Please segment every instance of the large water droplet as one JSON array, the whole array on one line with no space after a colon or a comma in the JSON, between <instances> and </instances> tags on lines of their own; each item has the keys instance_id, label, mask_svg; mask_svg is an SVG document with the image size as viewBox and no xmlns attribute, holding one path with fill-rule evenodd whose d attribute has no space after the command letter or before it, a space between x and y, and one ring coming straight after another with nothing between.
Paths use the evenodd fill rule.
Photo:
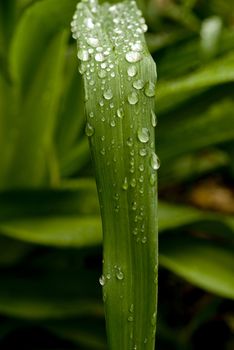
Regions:
<instances>
[{"instance_id":1,"label":"large water droplet","mask_svg":"<svg viewBox=\"0 0 234 350\"><path fill-rule=\"evenodd\" d=\"M129 77L133 77L137 74L137 70L136 66L133 65L129 67L128 68L127 72Z\"/></svg>"},{"instance_id":2,"label":"large water droplet","mask_svg":"<svg viewBox=\"0 0 234 350\"><path fill-rule=\"evenodd\" d=\"M128 181L126 176L124 179L124 181L122 186L123 190L127 190L128 188Z\"/></svg>"},{"instance_id":3,"label":"large water droplet","mask_svg":"<svg viewBox=\"0 0 234 350\"><path fill-rule=\"evenodd\" d=\"M150 81L145 84L145 88L144 91L146 96L151 97L155 96L155 84L152 82Z\"/></svg>"},{"instance_id":4,"label":"large water droplet","mask_svg":"<svg viewBox=\"0 0 234 350\"><path fill-rule=\"evenodd\" d=\"M151 158L150 162L151 164L152 169L157 170L159 169L160 165L160 161L157 155L153 152Z\"/></svg>"},{"instance_id":5,"label":"large water droplet","mask_svg":"<svg viewBox=\"0 0 234 350\"><path fill-rule=\"evenodd\" d=\"M77 57L82 61L88 61L89 59L89 53L88 51L84 49L80 49L77 54Z\"/></svg>"},{"instance_id":6,"label":"large water droplet","mask_svg":"<svg viewBox=\"0 0 234 350\"><path fill-rule=\"evenodd\" d=\"M112 99L113 95L113 94L111 89L108 89L104 91L103 96L106 100L108 100Z\"/></svg>"},{"instance_id":7,"label":"large water droplet","mask_svg":"<svg viewBox=\"0 0 234 350\"><path fill-rule=\"evenodd\" d=\"M137 133L139 141L143 143L147 143L149 140L149 130L146 128L142 128L138 130L138 135Z\"/></svg>"},{"instance_id":8,"label":"large water droplet","mask_svg":"<svg viewBox=\"0 0 234 350\"><path fill-rule=\"evenodd\" d=\"M129 104L134 105L138 102L138 97L137 93L133 92L128 95L128 100Z\"/></svg>"},{"instance_id":9,"label":"large water droplet","mask_svg":"<svg viewBox=\"0 0 234 350\"><path fill-rule=\"evenodd\" d=\"M133 82L133 87L138 90L141 90L144 86L144 81L140 79Z\"/></svg>"},{"instance_id":10,"label":"large water droplet","mask_svg":"<svg viewBox=\"0 0 234 350\"><path fill-rule=\"evenodd\" d=\"M156 127L157 123L157 118L155 113L152 109L151 111L151 123L153 127Z\"/></svg>"},{"instance_id":11,"label":"large water droplet","mask_svg":"<svg viewBox=\"0 0 234 350\"><path fill-rule=\"evenodd\" d=\"M87 123L86 125L85 132L88 137L91 137L94 133L94 129L91 124Z\"/></svg>"},{"instance_id":12,"label":"large water droplet","mask_svg":"<svg viewBox=\"0 0 234 350\"><path fill-rule=\"evenodd\" d=\"M141 53L139 52L134 51L130 51L126 53L125 57L127 61L131 63L140 61L142 57Z\"/></svg>"}]
</instances>

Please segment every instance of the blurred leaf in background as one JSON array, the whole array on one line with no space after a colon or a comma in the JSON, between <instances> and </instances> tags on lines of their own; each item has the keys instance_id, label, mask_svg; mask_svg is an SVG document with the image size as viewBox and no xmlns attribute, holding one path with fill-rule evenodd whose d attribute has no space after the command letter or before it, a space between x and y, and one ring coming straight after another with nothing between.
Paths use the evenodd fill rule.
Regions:
<instances>
[{"instance_id":1,"label":"blurred leaf in background","mask_svg":"<svg viewBox=\"0 0 234 350\"><path fill-rule=\"evenodd\" d=\"M0 347L5 350L20 346L25 349L106 349L104 317L98 278L101 273L101 249L102 233L97 197L84 126L83 90L78 70L75 45L70 36L70 23L77 0L7 0L0 0L0 262ZM156 141L161 161L159 184L159 200L160 253L158 349L199 350L207 348L229 350L233 348L234 317L231 309L234 296L234 184L234 99L234 19L232 1L212 0L138 0L149 25L147 36L148 45L157 63L158 75L156 98L158 121Z\"/></svg>"}]
</instances>

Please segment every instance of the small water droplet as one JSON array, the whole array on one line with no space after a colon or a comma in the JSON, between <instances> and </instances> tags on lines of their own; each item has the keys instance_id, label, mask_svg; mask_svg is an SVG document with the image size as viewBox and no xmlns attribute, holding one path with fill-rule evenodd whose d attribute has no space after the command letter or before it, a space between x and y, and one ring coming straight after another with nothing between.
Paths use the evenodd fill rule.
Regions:
<instances>
[{"instance_id":1,"label":"small water droplet","mask_svg":"<svg viewBox=\"0 0 234 350\"><path fill-rule=\"evenodd\" d=\"M141 90L144 86L144 81L140 79L133 82L133 87L138 90Z\"/></svg>"},{"instance_id":2,"label":"small water droplet","mask_svg":"<svg viewBox=\"0 0 234 350\"><path fill-rule=\"evenodd\" d=\"M137 133L139 141L143 143L147 143L149 140L149 130L146 128L142 128L138 130L138 135Z\"/></svg>"},{"instance_id":3,"label":"small water droplet","mask_svg":"<svg viewBox=\"0 0 234 350\"><path fill-rule=\"evenodd\" d=\"M94 133L94 129L91 124L87 123L86 125L85 132L88 137L91 137Z\"/></svg>"},{"instance_id":4,"label":"small water droplet","mask_svg":"<svg viewBox=\"0 0 234 350\"><path fill-rule=\"evenodd\" d=\"M141 241L144 245L147 241L147 237L145 235L141 240Z\"/></svg>"},{"instance_id":5,"label":"small water droplet","mask_svg":"<svg viewBox=\"0 0 234 350\"><path fill-rule=\"evenodd\" d=\"M136 185L136 179L134 178L133 177L130 183L131 187L133 187L133 189Z\"/></svg>"},{"instance_id":6,"label":"small water droplet","mask_svg":"<svg viewBox=\"0 0 234 350\"><path fill-rule=\"evenodd\" d=\"M145 148L141 148L139 151L140 156L144 157L145 156L147 155L147 149Z\"/></svg>"},{"instance_id":7,"label":"small water droplet","mask_svg":"<svg viewBox=\"0 0 234 350\"><path fill-rule=\"evenodd\" d=\"M88 51L84 49L80 49L77 54L77 56L81 61L85 61L84 62L89 60L89 53Z\"/></svg>"},{"instance_id":8,"label":"small water droplet","mask_svg":"<svg viewBox=\"0 0 234 350\"><path fill-rule=\"evenodd\" d=\"M99 282L101 286L104 286L105 284L105 276L103 275L99 278Z\"/></svg>"},{"instance_id":9,"label":"small water droplet","mask_svg":"<svg viewBox=\"0 0 234 350\"><path fill-rule=\"evenodd\" d=\"M104 78L105 78L107 74L106 71L101 69L102 70L98 71L98 74L99 78L103 79Z\"/></svg>"},{"instance_id":10,"label":"small water droplet","mask_svg":"<svg viewBox=\"0 0 234 350\"><path fill-rule=\"evenodd\" d=\"M155 113L154 110L151 110L151 123L153 127L156 127L157 123L157 118Z\"/></svg>"},{"instance_id":11,"label":"small water droplet","mask_svg":"<svg viewBox=\"0 0 234 350\"><path fill-rule=\"evenodd\" d=\"M116 270L116 278L119 280L123 280L124 279L124 275L120 267L119 266Z\"/></svg>"},{"instance_id":12,"label":"small water droplet","mask_svg":"<svg viewBox=\"0 0 234 350\"><path fill-rule=\"evenodd\" d=\"M154 312L152 316L151 321L152 326L155 326L156 324L156 313Z\"/></svg>"},{"instance_id":13,"label":"small water droplet","mask_svg":"<svg viewBox=\"0 0 234 350\"><path fill-rule=\"evenodd\" d=\"M153 152L151 158L150 162L151 164L152 169L154 170L158 170L160 166L160 161L157 155Z\"/></svg>"},{"instance_id":14,"label":"small water droplet","mask_svg":"<svg viewBox=\"0 0 234 350\"><path fill-rule=\"evenodd\" d=\"M128 319L129 322L133 322L133 316L129 316Z\"/></svg>"},{"instance_id":15,"label":"small water droplet","mask_svg":"<svg viewBox=\"0 0 234 350\"><path fill-rule=\"evenodd\" d=\"M95 54L95 60L98 62L103 62L105 60L105 56L100 52L99 52Z\"/></svg>"},{"instance_id":16,"label":"small water droplet","mask_svg":"<svg viewBox=\"0 0 234 350\"><path fill-rule=\"evenodd\" d=\"M133 140L130 136L127 140L127 142L126 142L129 147L131 147L133 144Z\"/></svg>"},{"instance_id":17,"label":"small water droplet","mask_svg":"<svg viewBox=\"0 0 234 350\"><path fill-rule=\"evenodd\" d=\"M155 174L151 174L150 177L150 183L153 187L156 182L156 175Z\"/></svg>"},{"instance_id":18,"label":"small water droplet","mask_svg":"<svg viewBox=\"0 0 234 350\"><path fill-rule=\"evenodd\" d=\"M138 102L138 96L136 92L131 92L128 96L128 100L129 104L134 105Z\"/></svg>"},{"instance_id":19,"label":"small water droplet","mask_svg":"<svg viewBox=\"0 0 234 350\"><path fill-rule=\"evenodd\" d=\"M109 87L109 89L105 90L103 94L103 97L107 100L108 100L112 99L113 95L112 91Z\"/></svg>"},{"instance_id":20,"label":"small water droplet","mask_svg":"<svg viewBox=\"0 0 234 350\"><path fill-rule=\"evenodd\" d=\"M152 82L150 81L145 84L145 88L144 91L146 96L151 97L155 96L155 84Z\"/></svg>"},{"instance_id":21,"label":"small water droplet","mask_svg":"<svg viewBox=\"0 0 234 350\"><path fill-rule=\"evenodd\" d=\"M143 50L143 46L142 46L141 42L137 42L131 45L131 49L134 51L138 51L139 52Z\"/></svg>"},{"instance_id":22,"label":"small water droplet","mask_svg":"<svg viewBox=\"0 0 234 350\"><path fill-rule=\"evenodd\" d=\"M146 337L144 340L144 344L146 344L148 340Z\"/></svg>"},{"instance_id":23,"label":"small water droplet","mask_svg":"<svg viewBox=\"0 0 234 350\"><path fill-rule=\"evenodd\" d=\"M139 169L142 173L144 170L144 165L142 164L139 165Z\"/></svg>"},{"instance_id":24,"label":"small water droplet","mask_svg":"<svg viewBox=\"0 0 234 350\"><path fill-rule=\"evenodd\" d=\"M128 67L127 72L129 77L133 77L137 74L137 70L136 66L132 65L133 66Z\"/></svg>"},{"instance_id":25,"label":"small water droplet","mask_svg":"<svg viewBox=\"0 0 234 350\"><path fill-rule=\"evenodd\" d=\"M118 108L117 111L117 115L121 120L123 118L124 114L123 109L122 108Z\"/></svg>"},{"instance_id":26,"label":"small water droplet","mask_svg":"<svg viewBox=\"0 0 234 350\"><path fill-rule=\"evenodd\" d=\"M123 190L127 190L128 188L128 181L126 176L124 179L124 181L122 186Z\"/></svg>"},{"instance_id":27,"label":"small water droplet","mask_svg":"<svg viewBox=\"0 0 234 350\"><path fill-rule=\"evenodd\" d=\"M142 56L140 52L132 51L130 51L126 53L125 57L128 62L131 63L140 61L142 58Z\"/></svg>"},{"instance_id":28,"label":"small water droplet","mask_svg":"<svg viewBox=\"0 0 234 350\"><path fill-rule=\"evenodd\" d=\"M110 123L111 127L115 127L116 124L114 120L113 119Z\"/></svg>"},{"instance_id":29,"label":"small water droplet","mask_svg":"<svg viewBox=\"0 0 234 350\"><path fill-rule=\"evenodd\" d=\"M93 118L94 117L94 113L92 112L90 112L89 115L90 118Z\"/></svg>"},{"instance_id":30,"label":"small water droplet","mask_svg":"<svg viewBox=\"0 0 234 350\"><path fill-rule=\"evenodd\" d=\"M99 41L97 38L93 37L90 37L88 38L87 39L88 46L89 45L93 47L98 47Z\"/></svg>"}]
</instances>

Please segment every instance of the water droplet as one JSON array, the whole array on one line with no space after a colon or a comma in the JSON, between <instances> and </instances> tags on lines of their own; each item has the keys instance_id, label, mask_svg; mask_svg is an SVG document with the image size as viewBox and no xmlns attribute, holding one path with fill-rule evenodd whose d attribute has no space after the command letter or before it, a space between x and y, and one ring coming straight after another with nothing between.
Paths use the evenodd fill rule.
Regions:
<instances>
[{"instance_id":1,"label":"water droplet","mask_svg":"<svg viewBox=\"0 0 234 350\"><path fill-rule=\"evenodd\" d=\"M95 60L98 62L103 62L105 60L105 56L100 52L101 53L96 53L95 56Z\"/></svg>"},{"instance_id":2,"label":"water droplet","mask_svg":"<svg viewBox=\"0 0 234 350\"><path fill-rule=\"evenodd\" d=\"M133 144L133 140L130 136L127 140L127 142L126 142L129 147L131 147Z\"/></svg>"},{"instance_id":3,"label":"water droplet","mask_svg":"<svg viewBox=\"0 0 234 350\"><path fill-rule=\"evenodd\" d=\"M144 344L146 344L148 340L146 337L144 340Z\"/></svg>"},{"instance_id":4,"label":"water droplet","mask_svg":"<svg viewBox=\"0 0 234 350\"><path fill-rule=\"evenodd\" d=\"M90 118L93 118L94 117L94 113L92 112L90 112L89 115Z\"/></svg>"},{"instance_id":5,"label":"water droplet","mask_svg":"<svg viewBox=\"0 0 234 350\"><path fill-rule=\"evenodd\" d=\"M98 74L99 78L103 79L104 78L105 78L107 74L106 71L101 69L102 70L98 71Z\"/></svg>"},{"instance_id":6,"label":"water droplet","mask_svg":"<svg viewBox=\"0 0 234 350\"><path fill-rule=\"evenodd\" d=\"M146 128L142 128L138 130L138 135L137 133L139 141L143 143L147 143L149 140L149 130Z\"/></svg>"},{"instance_id":7,"label":"water droplet","mask_svg":"<svg viewBox=\"0 0 234 350\"><path fill-rule=\"evenodd\" d=\"M151 111L151 123L153 127L156 127L157 123L157 118L155 113L152 109Z\"/></svg>"},{"instance_id":8,"label":"water droplet","mask_svg":"<svg viewBox=\"0 0 234 350\"><path fill-rule=\"evenodd\" d=\"M138 102L138 97L137 93L133 92L128 95L128 100L129 104L134 105Z\"/></svg>"},{"instance_id":9,"label":"water droplet","mask_svg":"<svg viewBox=\"0 0 234 350\"><path fill-rule=\"evenodd\" d=\"M150 184L153 186L156 182L156 175L155 174L151 174L150 179Z\"/></svg>"},{"instance_id":10,"label":"water droplet","mask_svg":"<svg viewBox=\"0 0 234 350\"><path fill-rule=\"evenodd\" d=\"M106 100L108 100L112 99L113 95L113 94L111 89L108 89L104 91L103 96Z\"/></svg>"},{"instance_id":11,"label":"water droplet","mask_svg":"<svg viewBox=\"0 0 234 350\"><path fill-rule=\"evenodd\" d=\"M89 53L88 51L84 49L80 49L77 54L77 57L82 61L88 61L89 59Z\"/></svg>"},{"instance_id":12,"label":"water droplet","mask_svg":"<svg viewBox=\"0 0 234 350\"><path fill-rule=\"evenodd\" d=\"M92 18L86 18L84 21L84 23L88 29L93 29L94 28L94 24Z\"/></svg>"},{"instance_id":13,"label":"water droplet","mask_svg":"<svg viewBox=\"0 0 234 350\"><path fill-rule=\"evenodd\" d=\"M105 148L103 148L100 150L100 154L104 156L105 154Z\"/></svg>"},{"instance_id":14,"label":"water droplet","mask_svg":"<svg viewBox=\"0 0 234 350\"><path fill-rule=\"evenodd\" d=\"M124 114L123 109L122 108L118 108L117 111L117 115L121 120L123 118Z\"/></svg>"},{"instance_id":15,"label":"water droplet","mask_svg":"<svg viewBox=\"0 0 234 350\"><path fill-rule=\"evenodd\" d=\"M116 278L119 280L123 280L124 279L124 275L120 267L118 267L116 271Z\"/></svg>"},{"instance_id":16,"label":"water droplet","mask_svg":"<svg viewBox=\"0 0 234 350\"><path fill-rule=\"evenodd\" d=\"M145 88L144 91L146 96L151 97L155 96L155 84L152 82L150 81L145 84Z\"/></svg>"},{"instance_id":17,"label":"water droplet","mask_svg":"<svg viewBox=\"0 0 234 350\"><path fill-rule=\"evenodd\" d=\"M147 155L147 149L145 148L141 148L139 151L140 156L144 157L145 156Z\"/></svg>"},{"instance_id":18,"label":"water droplet","mask_svg":"<svg viewBox=\"0 0 234 350\"><path fill-rule=\"evenodd\" d=\"M133 316L129 316L128 319L129 322L133 322Z\"/></svg>"},{"instance_id":19,"label":"water droplet","mask_svg":"<svg viewBox=\"0 0 234 350\"><path fill-rule=\"evenodd\" d=\"M105 284L105 276L103 275L99 278L99 282L101 286L104 286Z\"/></svg>"},{"instance_id":20,"label":"water droplet","mask_svg":"<svg viewBox=\"0 0 234 350\"><path fill-rule=\"evenodd\" d=\"M132 51L128 51L130 52L127 52L125 56L126 60L130 63L137 62L141 60L142 56L140 52Z\"/></svg>"},{"instance_id":21,"label":"water droplet","mask_svg":"<svg viewBox=\"0 0 234 350\"><path fill-rule=\"evenodd\" d=\"M144 170L144 166L145 165L141 164L139 166L139 171L143 172Z\"/></svg>"},{"instance_id":22,"label":"water droplet","mask_svg":"<svg viewBox=\"0 0 234 350\"><path fill-rule=\"evenodd\" d=\"M128 188L128 181L126 176L124 179L124 181L122 186L123 190L127 190Z\"/></svg>"},{"instance_id":23,"label":"water droplet","mask_svg":"<svg viewBox=\"0 0 234 350\"><path fill-rule=\"evenodd\" d=\"M141 90L144 86L144 81L140 79L133 82L133 87L138 90Z\"/></svg>"},{"instance_id":24,"label":"water droplet","mask_svg":"<svg viewBox=\"0 0 234 350\"><path fill-rule=\"evenodd\" d=\"M135 188L134 187L136 186L136 180L137 179L133 178L130 183L131 187Z\"/></svg>"},{"instance_id":25,"label":"water droplet","mask_svg":"<svg viewBox=\"0 0 234 350\"><path fill-rule=\"evenodd\" d=\"M144 245L147 241L147 237L145 235L141 240L141 241Z\"/></svg>"},{"instance_id":26,"label":"water droplet","mask_svg":"<svg viewBox=\"0 0 234 350\"><path fill-rule=\"evenodd\" d=\"M129 310L132 314L134 310L134 304L131 304L131 305Z\"/></svg>"},{"instance_id":27,"label":"water droplet","mask_svg":"<svg viewBox=\"0 0 234 350\"><path fill-rule=\"evenodd\" d=\"M137 42L131 45L131 49L134 51L138 51L139 52L143 50L143 46L142 46L141 42Z\"/></svg>"},{"instance_id":28,"label":"water droplet","mask_svg":"<svg viewBox=\"0 0 234 350\"><path fill-rule=\"evenodd\" d=\"M150 162L151 164L152 169L157 170L159 169L160 165L160 161L157 155L153 152L151 158Z\"/></svg>"},{"instance_id":29,"label":"water droplet","mask_svg":"<svg viewBox=\"0 0 234 350\"><path fill-rule=\"evenodd\" d=\"M86 65L87 64L81 63L79 67L79 72L80 74L84 74L85 73L87 68Z\"/></svg>"},{"instance_id":30,"label":"water droplet","mask_svg":"<svg viewBox=\"0 0 234 350\"><path fill-rule=\"evenodd\" d=\"M113 119L110 123L111 127L115 127L116 124L114 120Z\"/></svg>"},{"instance_id":31,"label":"water droplet","mask_svg":"<svg viewBox=\"0 0 234 350\"><path fill-rule=\"evenodd\" d=\"M137 74L137 70L136 66L133 65L129 67L128 68L127 72L129 77L133 77Z\"/></svg>"},{"instance_id":32,"label":"water droplet","mask_svg":"<svg viewBox=\"0 0 234 350\"><path fill-rule=\"evenodd\" d=\"M154 312L152 316L151 321L152 326L155 326L156 324L156 313Z\"/></svg>"},{"instance_id":33,"label":"water droplet","mask_svg":"<svg viewBox=\"0 0 234 350\"><path fill-rule=\"evenodd\" d=\"M91 37L87 38L87 40L88 45L89 45L93 47L97 47L99 43L99 40L97 38L93 37Z\"/></svg>"},{"instance_id":34,"label":"water droplet","mask_svg":"<svg viewBox=\"0 0 234 350\"><path fill-rule=\"evenodd\" d=\"M91 137L94 133L94 129L91 124L87 123L86 125L85 132L88 137Z\"/></svg>"},{"instance_id":35,"label":"water droplet","mask_svg":"<svg viewBox=\"0 0 234 350\"><path fill-rule=\"evenodd\" d=\"M100 100L99 103L99 104L102 108L104 105L104 100ZM104 120L105 120L105 119L104 118Z\"/></svg>"}]
</instances>

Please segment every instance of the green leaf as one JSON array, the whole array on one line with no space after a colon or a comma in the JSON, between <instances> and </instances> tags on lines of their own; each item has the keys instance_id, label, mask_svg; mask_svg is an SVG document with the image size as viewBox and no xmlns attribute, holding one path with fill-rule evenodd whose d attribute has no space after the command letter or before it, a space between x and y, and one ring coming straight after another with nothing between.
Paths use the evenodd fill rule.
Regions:
<instances>
[{"instance_id":1,"label":"green leaf","mask_svg":"<svg viewBox=\"0 0 234 350\"><path fill-rule=\"evenodd\" d=\"M160 83L158 85L157 92L156 97L157 95L158 106L157 108L158 112L164 112L169 110L173 108L179 102L183 101L195 94L205 89L218 85L234 81L234 54L231 52L223 57L214 61L206 66L201 68L194 72L184 77L169 81Z\"/></svg>"},{"instance_id":2,"label":"green leaf","mask_svg":"<svg viewBox=\"0 0 234 350\"><path fill-rule=\"evenodd\" d=\"M211 292L219 295L223 297L234 299L234 283L233 268L234 264L233 247L232 245L219 242L215 242L190 236L167 234L161 238L160 245L160 264L194 284Z\"/></svg>"},{"instance_id":3,"label":"green leaf","mask_svg":"<svg viewBox=\"0 0 234 350\"><path fill-rule=\"evenodd\" d=\"M173 158L196 151L200 149L231 140L234 138L234 128L230 127L233 123L233 112L234 104L232 100L227 98L211 105L210 107L205 110L200 109L200 114L199 111L192 112L188 116L188 108L177 113L181 116L175 121L174 119L162 121L161 127L159 128L157 141L158 143L159 155L162 160L162 164L168 162Z\"/></svg>"}]
</instances>

